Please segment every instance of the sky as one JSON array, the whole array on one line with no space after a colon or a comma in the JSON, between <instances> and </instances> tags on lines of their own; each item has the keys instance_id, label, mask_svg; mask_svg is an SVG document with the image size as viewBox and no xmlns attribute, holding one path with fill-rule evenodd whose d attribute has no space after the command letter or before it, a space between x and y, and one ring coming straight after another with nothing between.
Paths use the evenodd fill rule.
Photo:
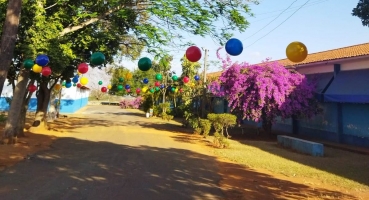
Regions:
<instances>
[{"instance_id":1,"label":"sky","mask_svg":"<svg viewBox=\"0 0 369 200\"><path fill-rule=\"evenodd\" d=\"M244 49L241 55L237 56L232 56L232 61L247 62L251 64L256 64L267 58L274 60L285 59L285 50L288 44L294 41L300 41L306 45L309 53L314 53L344 47L369 42L369 27L364 27L358 17L352 16L352 9L357 6L358 0L308 0L273 0L261 0L259 5L250 4L254 16L246 19L251 23L244 33L235 32L233 37L239 39L243 44ZM218 60L216 56L216 50L221 46L215 42L211 37L202 37L190 35L183 32L183 36L200 48L202 47L209 50L209 55L208 60L213 61ZM175 57L172 63L172 69L178 73L181 73L181 65L180 60L187 48L183 48L176 51L168 52ZM137 68L137 61L123 61L122 64L129 69ZM213 72L221 70L219 66L209 64L208 71ZM224 58L226 53L223 48L221 54ZM142 56L147 56L152 58L153 56L144 53Z\"/></svg>"}]
</instances>

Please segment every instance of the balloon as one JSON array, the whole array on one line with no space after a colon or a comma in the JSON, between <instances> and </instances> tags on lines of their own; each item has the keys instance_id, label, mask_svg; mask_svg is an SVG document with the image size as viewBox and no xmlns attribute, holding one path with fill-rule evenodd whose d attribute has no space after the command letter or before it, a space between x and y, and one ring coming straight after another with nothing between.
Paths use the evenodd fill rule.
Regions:
<instances>
[{"instance_id":1,"label":"balloon","mask_svg":"<svg viewBox=\"0 0 369 200\"><path fill-rule=\"evenodd\" d=\"M125 89L128 89L126 90L130 89L130 85L128 84L126 84L125 87Z\"/></svg>"},{"instance_id":2,"label":"balloon","mask_svg":"<svg viewBox=\"0 0 369 200\"><path fill-rule=\"evenodd\" d=\"M171 90L173 92L175 92L176 88L172 87Z\"/></svg>"},{"instance_id":3,"label":"balloon","mask_svg":"<svg viewBox=\"0 0 369 200\"><path fill-rule=\"evenodd\" d=\"M127 73L126 75L126 79L129 80L132 78L132 74L131 73Z\"/></svg>"},{"instance_id":4,"label":"balloon","mask_svg":"<svg viewBox=\"0 0 369 200\"><path fill-rule=\"evenodd\" d=\"M150 91L152 93L156 92L155 91L155 89L154 88L150 88L149 92Z\"/></svg>"},{"instance_id":5,"label":"balloon","mask_svg":"<svg viewBox=\"0 0 369 200\"><path fill-rule=\"evenodd\" d=\"M303 43L296 41L289 44L286 49L286 55L289 60L296 63L299 62L301 62L305 60L308 54L308 52L307 48Z\"/></svg>"},{"instance_id":6,"label":"balloon","mask_svg":"<svg viewBox=\"0 0 369 200\"><path fill-rule=\"evenodd\" d=\"M185 76L183 79L184 84L185 83L188 83L190 81L189 77Z\"/></svg>"},{"instance_id":7,"label":"balloon","mask_svg":"<svg viewBox=\"0 0 369 200\"><path fill-rule=\"evenodd\" d=\"M173 81L177 81L178 79L177 75L173 75L172 78Z\"/></svg>"},{"instance_id":8,"label":"balloon","mask_svg":"<svg viewBox=\"0 0 369 200\"><path fill-rule=\"evenodd\" d=\"M102 87L101 90L101 92L105 93L106 91L107 93L107 88L106 87Z\"/></svg>"},{"instance_id":9,"label":"balloon","mask_svg":"<svg viewBox=\"0 0 369 200\"><path fill-rule=\"evenodd\" d=\"M147 92L148 88L147 87L143 87L142 90L142 92L145 92L143 93Z\"/></svg>"},{"instance_id":10,"label":"balloon","mask_svg":"<svg viewBox=\"0 0 369 200\"><path fill-rule=\"evenodd\" d=\"M81 85L83 85L83 86L87 84L88 82L88 78L86 77L82 77L80 80Z\"/></svg>"},{"instance_id":11,"label":"balloon","mask_svg":"<svg viewBox=\"0 0 369 200\"><path fill-rule=\"evenodd\" d=\"M103 53L99 52L96 52L91 55L91 59L90 60L91 64L96 65L100 65L104 63L105 61L105 57Z\"/></svg>"},{"instance_id":12,"label":"balloon","mask_svg":"<svg viewBox=\"0 0 369 200\"><path fill-rule=\"evenodd\" d=\"M81 83L77 83L77 88L81 88L82 87Z\"/></svg>"},{"instance_id":13,"label":"balloon","mask_svg":"<svg viewBox=\"0 0 369 200\"><path fill-rule=\"evenodd\" d=\"M144 84L148 84L149 82L150 81L146 78L144 78L143 81Z\"/></svg>"},{"instance_id":14,"label":"balloon","mask_svg":"<svg viewBox=\"0 0 369 200\"><path fill-rule=\"evenodd\" d=\"M161 89L165 88L165 86L166 85L162 84L160 86Z\"/></svg>"},{"instance_id":15,"label":"balloon","mask_svg":"<svg viewBox=\"0 0 369 200\"><path fill-rule=\"evenodd\" d=\"M122 78L119 78L119 82L124 82L124 78L120 77Z\"/></svg>"},{"instance_id":16,"label":"balloon","mask_svg":"<svg viewBox=\"0 0 369 200\"><path fill-rule=\"evenodd\" d=\"M62 86L60 84L56 84L54 87L55 90L60 90Z\"/></svg>"},{"instance_id":17,"label":"balloon","mask_svg":"<svg viewBox=\"0 0 369 200\"><path fill-rule=\"evenodd\" d=\"M177 93L178 92L178 88L175 88L175 91L173 92Z\"/></svg>"},{"instance_id":18,"label":"balloon","mask_svg":"<svg viewBox=\"0 0 369 200\"><path fill-rule=\"evenodd\" d=\"M110 90L112 87L112 85L110 84L106 87Z\"/></svg>"},{"instance_id":19,"label":"balloon","mask_svg":"<svg viewBox=\"0 0 369 200\"><path fill-rule=\"evenodd\" d=\"M73 77L72 81L73 83L77 83L79 79L77 78L79 77L74 76L76 77Z\"/></svg>"},{"instance_id":20,"label":"balloon","mask_svg":"<svg viewBox=\"0 0 369 200\"><path fill-rule=\"evenodd\" d=\"M37 65L44 67L42 66L46 66L49 62L49 57L46 55L42 54L37 56L35 62L36 60L36 64L39 64Z\"/></svg>"},{"instance_id":21,"label":"balloon","mask_svg":"<svg viewBox=\"0 0 369 200\"><path fill-rule=\"evenodd\" d=\"M156 81L155 84L155 86L159 87L160 86L160 82Z\"/></svg>"},{"instance_id":22,"label":"balloon","mask_svg":"<svg viewBox=\"0 0 369 200\"><path fill-rule=\"evenodd\" d=\"M156 80L160 81L161 79L162 81L162 75L158 73L157 75L156 73Z\"/></svg>"},{"instance_id":23,"label":"balloon","mask_svg":"<svg viewBox=\"0 0 369 200\"><path fill-rule=\"evenodd\" d=\"M117 87L118 91L122 91L123 89L123 85L118 85Z\"/></svg>"},{"instance_id":24,"label":"balloon","mask_svg":"<svg viewBox=\"0 0 369 200\"><path fill-rule=\"evenodd\" d=\"M29 85L28 90L30 91L28 92L32 92L31 93L36 91L37 90L37 86L33 85Z\"/></svg>"},{"instance_id":25,"label":"balloon","mask_svg":"<svg viewBox=\"0 0 369 200\"><path fill-rule=\"evenodd\" d=\"M189 61L194 62L196 62L200 60L202 55L200 54L202 54L200 49L196 46L193 46L189 47L186 51L186 57Z\"/></svg>"},{"instance_id":26,"label":"balloon","mask_svg":"<svg viewBox=\"0 0 369 200\"><path fill-rule=\"evenodd\" d=\"M88 70L88 64L86 63L80 63L77 68L79 73L81 74L85 74Z\"/></svg>"},{"instance_id":27,"label":"balloon","mask_svg":"<svg viewBox=\"0 0 369 200\"><path fill-rule=\"evenodd\" d=\"M74 88L77 84L75 83L73 83Z\"/></svg>"},{"instance_id":28,"label":"balloon","mask_svg":"<svg viewBox=\"0 0 369 200\"><path fill-rule=\"evenodd\" d=\"M145 57L144 57L140 59L138 63L138 68L142 71L148 71L152 66L152 62L149 58Z\"/></svg>"},{"instance_id":29,"label":"balloon","mask_svg":"<svg viewBox=\"0 0 369 200\"><path fill-rule=\"evenodd\" d=\"M237 56L241 54L243 50L243 45L241 41L235 38L232 38L226 42L225 49L227 53L233 56Z\"/></svg>"},{"instance_id":30,"label":"balloon","mask_svg":"<svg viewBox=\"0 0 369 200\"><path fill-rule=\"evenodd\" d=\"M200 79L200 76L199 75L195 75L194 79L197 81L201 80Z\"/></svg>"},{"instance_id":31,"label":"balloon","mask_svg":"<svg viewBox=\"0 0 369 200\"><path fill-rule=\"evenodd\" d=\"M129 93L130 91L130 89L126 89L126 92Z\"/></svg>"},{"instance_id":32,"label":"balloon","mask_svg":"<svg viewBox=\"0 0 369 200\"><path fill-rule=\"evenodd\" d=\"M140 88L137 88L136 91L137 95L138 94L141 92Z\"/></svg>"},{"instance_id":33,"label":"balloon","mask_svg":"<svg viewBox=\"0 0 369 200\"><path fill-rule=\"evenodd\" d=\"M98 84L101 85L104 83L101 81L99 81Z\"/></svg>"},{"instance_id":34,"label":"balloon","mask_svg":"<svg viewBox=\"0 0 369 200\"><path fill-rule=\"evenodd\" d=\"M65 86L66 82L64 80L62 83L62 86Z\"/></svg>"},{"instance_id":35,"label":"balloon","mask_svg":"<svg viewBox=\"0 0 369 200\"><path fill-rule=\"evenodd\" d=\"M32 68L32 71L36 73L41 73L42 71L42 67L37 64L34 64Z\"/></svg>"},{"instance_id":36,"label":"balloon","mask_svg":"<svg viewBox=\"0 0 369 200\"><path fill-rule=\"evenodd\" d=\"M27 60L24 60L23 64L24 68L29 69L31 69L33 67L34 63L34 61L30 59L25 59Z\"/></svg>"},{"instance_id":37,"label":"balloon","mask_svg":"<svg viewBox=\"0 0 369 200\"><path fill-rule=\"evenodd\" d=\"M155 90L158 91L161 89L159 87L155 87Z\"/></svg>"},{"instance_id":38,"label":"balloon","mask_svg":"<svg viewBox=\"0 0 369 200\"><path fill-rule=\"evenodd\" d=\"M42 68L41 73L42 75L46 77L50 76L52 72L50 67L46 66Z\"/></svg>"},{"instance_id":39,"label":"balloon","mask_svg":"<svg viewBox=\"0 0 369 200\"><path fill-rule=\"evenodd\" d=\"M70 88L72 85L72 83L71 82L67 82L65 86L66 88Z\"/></svg>"},{"instance_id":40,"label":"balloon","mask_svg":"<svg viewBox=\"0 0 369 200\"><path fill-rule=\"evenodd\" d=\"M183 92L183 88L180 88L179 92L182 93Z\"/></svg>"}]
</instances>

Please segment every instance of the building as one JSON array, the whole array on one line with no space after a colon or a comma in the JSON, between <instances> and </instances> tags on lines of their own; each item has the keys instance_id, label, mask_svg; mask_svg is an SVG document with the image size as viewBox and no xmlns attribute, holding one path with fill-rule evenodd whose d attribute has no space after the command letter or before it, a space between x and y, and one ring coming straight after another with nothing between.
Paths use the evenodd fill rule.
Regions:
<instances>
[{"instance_id":1,"label":"building","mask_svg":"<svg viewBox=\"0 0 369 200\"><path fill-rule=\"evenodd\" d=\"M277 60L287 68L293 68L297 71L305 75L309 79L314 77L318 79L318 85L316 89L316 96L323 110L322 114L318 115L311 119L294 120L288 119L283 120L279 119L273 126L274 130L336 142L346 144L364 147L369 147L369 43L362 44L310 54L303 62L297 64L293 63L286 59ZM210 76L219 76L221 72L207 74Z\"/></svg>"}]
</instances>

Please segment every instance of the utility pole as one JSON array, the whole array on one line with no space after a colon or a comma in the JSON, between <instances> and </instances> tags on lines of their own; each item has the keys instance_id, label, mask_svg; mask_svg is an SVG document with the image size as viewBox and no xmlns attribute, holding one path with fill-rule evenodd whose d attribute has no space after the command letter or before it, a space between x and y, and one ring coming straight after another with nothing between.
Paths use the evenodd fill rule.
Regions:
<instances>
[{"instance_id":1,"label":"utility pole","mask_svg":"<svg viewBox=\"0 0 369 200\"><path fill-rule=\"evenodd\" d=\"M205 114L206 95L207 91L206 82L207 81L206 77L207 61L208 51L210 50L202 48L205 53L204 54L204 63L203 80L203 87L204 85L203 91L203 95L201 105L201 117L204 118L206 117Z\"/></svg>"}]
</instances>

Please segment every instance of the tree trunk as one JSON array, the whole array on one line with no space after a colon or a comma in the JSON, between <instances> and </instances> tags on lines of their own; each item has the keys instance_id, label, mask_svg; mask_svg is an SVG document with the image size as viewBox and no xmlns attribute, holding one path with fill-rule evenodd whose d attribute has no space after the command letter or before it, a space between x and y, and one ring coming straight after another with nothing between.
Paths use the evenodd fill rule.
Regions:
<instances>
[{"instance_id":1,"label":"tree trunk","mask_svg":"<svg viewBox=\"0 0 369 200\"><path fill-rule=\"evenodd\" d=\"M272 119L271 119L268 117L267 116L263 108L262 113L262 127L265 132L270 135L271 135L272 131Z\"/></svg>"},{"instance_id":2,"label":"tree trunk","mask_svg":"<svg viewBox=\"0 0 369 200\"><path fill-rule=\"evenodd\" d=\"M47 86L48 82L42 82L41 81L40 86L37 96L37 107L35 119L30 130L32 132L34 132L38 130L39 129L47 129L47 111L50 98L50 91Z\"/></svg>"},{"instance_id":3,"label":"tree trunk","mask_svg":"<svg viewBox=\"0 0 369 200\"><path fill-rule=\"evenodd\" d=\"M26 121L26 117L28 108L28 105L33 94L33 92L26 92L25 96L24 97L24 103L21 110L20 115L19 123L18 124L16 129L19 137L23 137L25 136L24 131ZM31 80L28 86L34 84L34 80Z\"/></svg>"},{"instance_id":4,"label":"tree trunk","mask_svg":"<svg viewBox=\"0 0 369 200\"><path fill-rule=\"evenodd\" d=\"M11 63L13 58L13 54L15 46L20 18L22 2L22 0L9 0L8 2L6 16L5 21L3 25L0 47L0 95L1 95L7 75Z\"/></svg>"},{"instance_id":5,"label":"tree trunk","mask_svg":"<svg viewBox=\"0 0 369 200\"><path fill-rule=\"evenodd\" d=\"M9 142L12 143L14 137L17 137L17 127L19 120L22 108L24 104L26 88L29 77L29 70L22 68L18 76L18 78L16 86L13 95L12 104L11 102L9 113L8 111L8 116L5 127L3 137L4 139L8 139Z\"/></svg>"}]
</instances>

